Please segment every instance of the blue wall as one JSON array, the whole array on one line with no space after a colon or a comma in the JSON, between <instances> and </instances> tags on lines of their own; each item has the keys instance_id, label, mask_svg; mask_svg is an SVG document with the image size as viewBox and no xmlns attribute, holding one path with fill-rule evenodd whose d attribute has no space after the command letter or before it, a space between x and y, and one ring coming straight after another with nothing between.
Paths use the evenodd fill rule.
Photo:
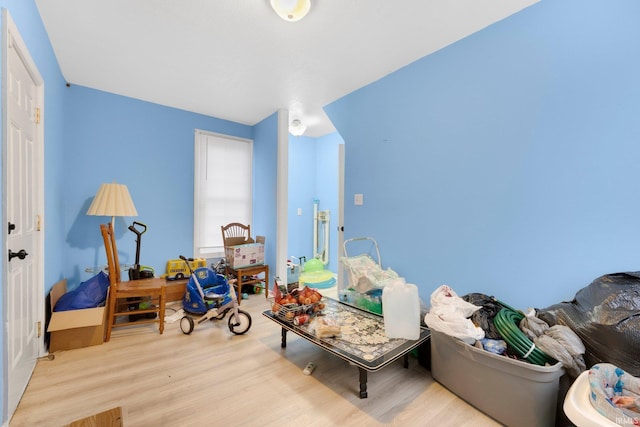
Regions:
<instances>
[{"instance_id":1,"label":"blue wall","mask_svg":"<svg viewBox=\"0 0 640 427\"><path fill-rule=\"evenodd\" d=\"M277 179L277 152L278 148L277 133L277 112L254 126L254 144L253 151L254 155L253 198L253 222L251 226L253 236L261 235L266 237L265 250L265 261L270 267L269 282L273 284L272 278L276 275L276 233L277 219L276 215Z\"/></svg>"},{"instance_id":2,"label":"blue wall","mask_svg":"<svg viewBox=\"0 0 640 427\"><path fill-rule=\"evenodd\" d=\"M378 240L384 264L418 285L421 297L428 302L430 294L441 284L450 284L458 294L481 292L495 296L518 308L542 307L567 299L597 276L616 271L637 270L640 264L639 173L637 161L640 157L640 25L640 2L629 0L558 0L541 2L394 73L329 105L326 110L346 143L345 210L345 238L368 234ZM364 193L364 206L353 206L354 193Z\"/></svg>"},{"instance_id":3,"label":"blue wall","mask_svg":"<svg viewBox=\"0 0 640 427\"><path fill-rule=\"evenodd\" d=\"M317 169L316 162L316 148L317 142L315 138L301 136L297 137L289 135L289 160L288 183L289 192L288 203L288 239L287 252L288 256L304 257L308 260L313 257L313 203L316 196ZM302 211L302 215L296 215L299 207Z\"/></svg>"},{"instance_id":4,"label":"blue wall","mask_svg":"<svg viewBox=\"0 0 640 427\"><path fill-rule=\"evenodd\" d=\"M139 216L128 218L116 218L115 228L121 264L132 264L135 259L135 235L126 228L135 220L147 225L148 229L141 239L141 264L155 267L157 275L164 273L167 260L176 258L180 255L193 256L193 222L194 130L198 129L246 138L253 138L252 127L73 85L67 91L66 115L70 118L65 131L65 149L68 165L65 169L64 184L66 202L64 206L66 255L65 274L72 286L90 277L91 273L84 273L87 267L103 266L107 263L98 224L108 222L111 218L87 216L86 212L101 183L116 181L127 185Z\"/></svg>"},{"instance_id":5,"label":"blue wall","mask_svg":"<svg viewBox=\"0 0 640 427\"><path fill-rule=\"evenodd\" d=\"M314 199L319 200L319 210L330 210L329 263L325 268L337 273L338 253L337 239L338 201L338 146L344 142L339 134L335 132L318 138L289 136L289 160L288 255L298 257L304 256L308 260L314 256L313 239L313 213ZM302 215L297 215L297 208L302 208Z\"/></svg>"}]
</instances>

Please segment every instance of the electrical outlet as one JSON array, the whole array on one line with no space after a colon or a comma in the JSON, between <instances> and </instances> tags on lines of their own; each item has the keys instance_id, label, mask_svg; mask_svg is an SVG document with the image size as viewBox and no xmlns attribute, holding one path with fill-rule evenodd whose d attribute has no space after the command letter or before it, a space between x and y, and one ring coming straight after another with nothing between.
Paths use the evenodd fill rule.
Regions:
<instances>
[{"instance_id":1,"label":"electrical outlet","mask_svg":"<svg viewBox=\"0 0 640 427\"><path fill-rule=\"evenodd\" d=\"M297 211L297 215L300 216L302 215L302 208L298 208Z\"/></svg>"},{"instance_id":2,"label":"electrical outlet","mask_svg":"<svg viewBox=\"0 0 640 427\"><path fill-rule=\"evenodd\" d=\"M363 205L363 194L355 194L354 197L354 205L360 206L358 205Z\"/></svg>"}]
</instances>

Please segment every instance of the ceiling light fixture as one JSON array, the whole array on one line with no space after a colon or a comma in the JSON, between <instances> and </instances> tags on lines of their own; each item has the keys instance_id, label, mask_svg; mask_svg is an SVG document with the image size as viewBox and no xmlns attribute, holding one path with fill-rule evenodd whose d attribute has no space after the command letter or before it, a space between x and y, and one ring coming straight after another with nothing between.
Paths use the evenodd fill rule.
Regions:
<instances>
[{"instance_id":1,"label":"ceiling light fixture","mask_svg":"<svg viewBox=\"0 0 640 427\"><path fill-rule=\"evenodd\" d=\"M298 119L294 119L290 125L289 127L289 131L292 135L297 136L301 136L306 130L307 126L304 124Z\"/></svg>"},{"instance_id":2,"label":"ceiling light fixture","mask_svg":"<svg viewBox=\"0 0 640 427\"><path fill-rule=\"evenodd\" d=\"M306 16L310 9L311 4L310 0L270 0L270 3L275 12L284 20L290 22L295 22L300 20Z\"/></svg>"}]
</instances>

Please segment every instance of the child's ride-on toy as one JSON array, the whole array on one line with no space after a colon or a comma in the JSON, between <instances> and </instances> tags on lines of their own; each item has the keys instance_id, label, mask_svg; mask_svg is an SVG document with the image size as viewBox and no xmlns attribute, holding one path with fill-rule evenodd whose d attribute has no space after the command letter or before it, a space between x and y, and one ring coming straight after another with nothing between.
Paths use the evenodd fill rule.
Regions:
<instances>
[{"instance_id":1,"label":"child's ride-on toy","mask_svg":"<svg viewBox=\"0 0 640 427\"><path fill-rule=\"evenodd\" d=\"M228 312L232 311L228 321L228 326L231 332L237 335L241 335L248 331L252 323L251 316L246 312L238 308L237 296L234 287L229 285L225 277L208 268L200 268L194 271L185 257L180 255L180 259L184 260L189 269L191 276L186 286L186 290L183 302L183 309L188 313L203 315L195 321L189 315L185 315L180 321L180 328L184 334L189 334L195 329L195 322L199 324L207 320L222 320Z\"/></svg>"}]
</instances>

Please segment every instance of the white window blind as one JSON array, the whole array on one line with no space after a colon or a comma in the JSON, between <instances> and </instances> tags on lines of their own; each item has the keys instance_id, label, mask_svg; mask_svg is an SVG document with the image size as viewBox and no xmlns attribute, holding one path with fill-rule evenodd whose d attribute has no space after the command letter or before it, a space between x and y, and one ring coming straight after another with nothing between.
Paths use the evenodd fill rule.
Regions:
<instances>
[{"instance_id":1,"label":"white window blind","mask_svg":"<svg viewBox=\"0 0 640 427\"><path fill-rule=\"evenodd\" d=\"M194 226L194 256L208 258L223 256L224 249L221 231L221 226L234 222L252 224L252 155L253 141L197 130L195 134Z\"/></svg>"}]
</instances>

